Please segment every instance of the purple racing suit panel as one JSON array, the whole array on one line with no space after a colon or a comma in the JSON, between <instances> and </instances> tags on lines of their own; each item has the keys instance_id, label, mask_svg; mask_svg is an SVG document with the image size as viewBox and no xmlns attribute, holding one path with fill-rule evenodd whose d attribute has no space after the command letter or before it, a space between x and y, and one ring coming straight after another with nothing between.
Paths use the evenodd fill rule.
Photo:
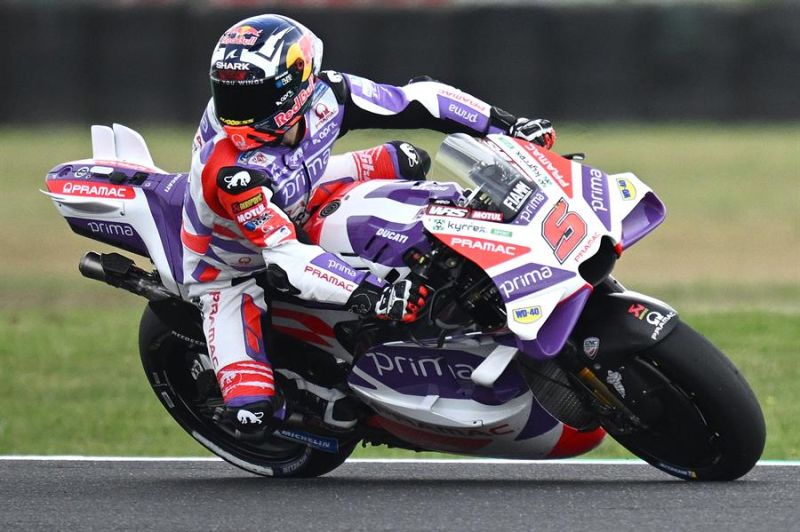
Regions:
<instances>
[{"instance_id":1,"label":"purple racing suit panel","mask_svg":"<svg viewBox=\"0 0 800 532\"><path fill-rule=\"evenodd\" d=\"M223 130L222 126L216 115L213 99L210 99L204 112L197 130L193 139L192 149L192 153L196 152Z\"/></svg>"},{"instance_id":2,"label":"purple racing suit panel","mask_svg":"<svg viewBox=\"0 0 800 532\"><path fill-rule=\"evenodd\" d=\"M453 87L436 81L420 81L401 86L377 83L355 75L324 72L325 78L335 83L338 79L343 87L336 92L343 98L345 113L342 126L342 134L351 129L378 128L400 129L409 128L425 128L447 133L463 132L474 135L485 135L492 123L493 108L485 102Z\"/></svg>"}]
</instances>

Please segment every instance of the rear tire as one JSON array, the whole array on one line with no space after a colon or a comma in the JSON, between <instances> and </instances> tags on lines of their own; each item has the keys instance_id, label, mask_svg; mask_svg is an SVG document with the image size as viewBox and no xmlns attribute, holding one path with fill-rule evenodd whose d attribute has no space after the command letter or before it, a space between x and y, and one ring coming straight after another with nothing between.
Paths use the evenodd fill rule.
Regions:
<instances>
[{"instance_id":1,"label":"rear tire","mask_svg":"<svg viewBox=\"0 0 800 532\"><path fill-rule=\"evenodd\" d=\"M141 319L139 337L141 359L147 379L160 401L179 425L208 450L232 464L257 475L280 477L316 477L329 472L342 464L353 451L359 439L340 440L338 453L323 452L305 445L273 436L258 444L246 442L236 438L229 430L212 420L215 407L223 405L216 382L201 384L192 374L192 368L200 353L206 354L206 347L184 336L176 334L147 306Z\"/></svg>"},{"instance_id":2,"label":"rear tire","mask_svg":"<svg viewBox=\"0 0 800 532\"><path fill-rule=\"evenodd\" d=\"M701 335L684 323L678 323L677 327L665 338L629 361L626 371L636 373L632 377L648 383L648 393L641 395L637 405L629 401L625 404L649 426L648 430L619 434L618 426L608 427L609 433L629 450L655 467L680 478L695 480L734 480L744 475L752 469L763 452L766 432L763 414L756 398L746 381L729 359Z\"/></svg>"}]
</instances>

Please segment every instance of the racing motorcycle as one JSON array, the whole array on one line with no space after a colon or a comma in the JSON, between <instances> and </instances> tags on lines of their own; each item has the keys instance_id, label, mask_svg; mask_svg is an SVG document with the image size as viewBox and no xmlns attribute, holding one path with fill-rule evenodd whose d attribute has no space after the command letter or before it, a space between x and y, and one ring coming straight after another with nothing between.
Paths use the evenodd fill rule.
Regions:
<instances>
[{"instance_id":1,"label":"racing motorcycle","mask_svg":"<svg viewBox=\"0 0 800 532\"><path fill-rule=\"evenodd\" d=\"M413 276L433 290L422 318L410 324L369 319L325 305L315 305L275 292L269 325L279 387L293 373L322 386L339 389L357 401L362 409L359 424L345 431L324 424L301 394L289 394L267 435L255 440L242 437L228 422L203 335L198 307L186 298L181 261L181 208L188 175L167 173L155 166L143 138L131 128L92 126L93 158L57 165L46 177L47 194L75 233L150 259L155 269L147 272L123 254L87 252L79 263L81 274L147 298L139 330L140 355L146 375L159 400L181 427L212 453L254 474L281 477L310 477L325 474L343 463L359 443L496 458L551 459L577 456L592 450L608 434L641 459L676 478L700 480L735 480L748 472L762 455L766 429L760 406L742 375L718 349L684 322L668 304L627 289L610 274L618 257L663 221L666 208L651 189L632 173L610 175L582 163L581 153L562 156L530 143L497 134L479 140L459 133L446 137L437 154L435 181L374 180L341 186L303 225L310 240L342 257L355 269L366 270L392 281Z\"/></svg>"}]
</instances>

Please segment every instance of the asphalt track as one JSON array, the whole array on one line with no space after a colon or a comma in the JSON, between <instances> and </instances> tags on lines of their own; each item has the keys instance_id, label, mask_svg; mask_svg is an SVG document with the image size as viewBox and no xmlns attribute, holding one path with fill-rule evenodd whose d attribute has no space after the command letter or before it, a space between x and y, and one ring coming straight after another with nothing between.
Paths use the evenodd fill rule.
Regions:
<instances>
[{"instance_id":1,"label":"asphalt track","mask_svg":"<svg viewBox=\"0 0 800 532\"><path fill-rule=\"evenodd\" d=\"M211 460L153 461L121 460L117 461L2 459L0 463L0 530L192 530L267 530L271 531L386 530L482 530L724 530L728 531L800 530L800 470L797 466L759 465L742 480L726 483L689 483L673 479L641 463L472 463L351 461L323 478L308 480L279 480L256 477L225 463Z\"/></svg>"}]
</instances>

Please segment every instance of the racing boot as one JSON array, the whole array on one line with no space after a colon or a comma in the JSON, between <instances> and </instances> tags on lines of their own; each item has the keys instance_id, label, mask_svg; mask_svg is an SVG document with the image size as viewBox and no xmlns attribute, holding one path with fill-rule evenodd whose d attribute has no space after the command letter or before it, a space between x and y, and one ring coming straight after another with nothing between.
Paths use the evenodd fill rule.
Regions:
<instances>
[{"instance_id":1,"label":"racing boot","mask_svg":"<svg viewBox=\"0 0 800 532\"><path fill-rule=\"evenodd\" d=\"M218 371L217 377L225 405L225 409L218 409L214 417L215 421L229 424L233 429L236 436L248 440L257 440L265 438L282 418L285 411L282 398L276 394L272 369L267 363L254 361L245 361L231 364Z\"/></svg>"},{"instance_id":2,"label":"racing boot","mask_svg":"<svg viewBox=\"0 0 800 532\"><path fill-rule=\"evenodd\" d=\"M291 370L277 369L277 373L282 377L281 387L287 398L293 400L297 405L297 410L305 410L317 417L328 427L339 430L346 430L355 426L359 417L359 403L339 390L325 387L312 383Z\"/></svg>"}]
</instances>

